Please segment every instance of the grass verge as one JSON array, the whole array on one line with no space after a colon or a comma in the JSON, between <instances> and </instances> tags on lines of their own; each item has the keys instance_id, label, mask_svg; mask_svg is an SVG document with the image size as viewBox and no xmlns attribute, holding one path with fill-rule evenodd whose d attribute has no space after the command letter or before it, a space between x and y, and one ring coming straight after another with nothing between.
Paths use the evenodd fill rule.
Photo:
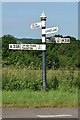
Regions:
<instances>
[{"instance_id":1,"label":"grass verge","mask_svg":"<svg viewBox=\"0 0 80 120\"><path fill-rule=\"evenodd\" d=\"M60 91L59 90L53 91L46 91L48 92L42 91L36 91L25 90L21 91L3 91L2 95L3 107L31 107L35 108L44 107L77 107L78 103L78 96L77 92Z\"/></svg>"}]
</instances>

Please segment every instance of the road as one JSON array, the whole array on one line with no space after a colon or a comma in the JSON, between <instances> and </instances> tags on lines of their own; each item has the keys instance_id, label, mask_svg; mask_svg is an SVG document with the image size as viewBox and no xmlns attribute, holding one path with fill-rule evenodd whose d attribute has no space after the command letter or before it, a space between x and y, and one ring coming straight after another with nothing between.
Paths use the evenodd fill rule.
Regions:
<instances>
[{"instance_id":1,"label":"road","mask_svg":"<svg viewBox=\"0 0 80 120\"><path fill-rule=\"evenodd\" d=\"M5 118L78 118L78 108L33 108L35 109L31 108L4 108L2 111L2 117Z\"/></svg>"}]
</instances>

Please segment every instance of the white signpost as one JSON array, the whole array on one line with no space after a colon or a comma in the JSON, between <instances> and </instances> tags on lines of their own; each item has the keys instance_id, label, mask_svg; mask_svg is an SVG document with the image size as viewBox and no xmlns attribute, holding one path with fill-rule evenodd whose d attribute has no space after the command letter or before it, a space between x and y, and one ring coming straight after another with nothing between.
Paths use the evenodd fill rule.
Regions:
<instances>
[{"instance_id":1,"label":"white signpost","mask_svg":"<svg viewBox=\"0 0 80 120\"><path fill-rule=\"evenodd\" d=\"M31 24L31 29L43 28L42 29L42 44L9 44L9 49L18 50L42 50L42 60L43 64L42 65L42 86L43 90L46 90L46 86L47 88L46 83L46 42L47 44L46 34L49 34L58 32L59 28L58 27L46 28L46 16L44 12L43 11L40 17L41 18L41 22L39 22ZM54 37L54 39L48 40L48 43L70 43L70 38L64 38L58 37Z\"/></svg>"}]
</instances>

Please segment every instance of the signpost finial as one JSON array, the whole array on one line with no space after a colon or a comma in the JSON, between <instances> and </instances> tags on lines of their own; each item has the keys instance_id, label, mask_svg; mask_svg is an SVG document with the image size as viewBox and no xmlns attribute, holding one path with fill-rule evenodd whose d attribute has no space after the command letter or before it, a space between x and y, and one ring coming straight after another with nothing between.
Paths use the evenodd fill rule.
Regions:
<instances>
[{"instance_id":1,"label":"signpost finial","mask_svg":"<svg viewBox=\"0 0 80 120\"><path fill-rule=\"evenodd\" d=\"M45 12L42 12L40 18L46 18L46 16Z\"/></svg>"}]
</instances>

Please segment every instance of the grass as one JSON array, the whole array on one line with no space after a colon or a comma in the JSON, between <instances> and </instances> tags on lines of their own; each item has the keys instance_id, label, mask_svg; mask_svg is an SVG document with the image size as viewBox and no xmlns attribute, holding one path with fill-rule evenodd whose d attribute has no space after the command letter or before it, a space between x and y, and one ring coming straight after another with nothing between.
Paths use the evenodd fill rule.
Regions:
<instances>
[{"instance_id":1,"label":"grass","mask_svg":"<svg viewBox=\"0 0 80 120\"><path fill-rule=\"evenodd\" d=\"M19 67L13 66L15 67L11 66L5 66L7 67L3 67L2 70L3 75L6 75L6 77L15 77L19 79L20 78L21 79L25 79L26 76L30 77L31 75L31 77L35 76L36 79L42 79L42 70L32 70L25 67L21 67L23 68ZM69 70L63 69L54 70L50 69L52 70L47 70L47 79L49 79L53 76L56 76L60 78L58 79L62 79L63 77L67 78L65 77L71 77L72 74L74 78L77 78L78 76L78 71L79 73L78 69L74 70L70 69L72 70L67 69Z\"/></svg>"},{"instance_id":2,"label":"grass","mask_svg":"<svg viewBox=\"0 0 80 120\"><path fill-rule=\"evenodd\" d=\"M0 107L2 107L2 91L0 89Z\"/></svg>"},{"instance_id":3,"label":"grass","mask_svg":"<svg viewBox=\"0 0 80 120\"><path fill-rule=\"evenodd\" d=\"M45 92L41 90L34 91L34 89L30 89L31 87L35 87L36 88L37 86L41 88L41 84L38 82L41 80L42 80L42 70L34 70L28 69L25 67L23 68L19 67L7 66L2 68L2 76L4 88L6 86L6 90L4 89L2 95L3 108L4 107L34 107L32 108L39 107L77 107L78 105L78 97L77 90L79 85L78 82L78 72L79 72L76 68L76 70L71 69L69 70L64 69L52 70L47 70L47 82L50 88L47 92ZM58 87L56 90L53 90L51 84L54 86L53 83L54 85L53 79L54 81L54 77L56 77L58 81L59 86ZM14 86L17 86L17 89L15 90L14 91ZM9 87L10 86L12 91L9 91ZM21 84L21 89L18 89L18 88ZM39 83L39 84L35 84L38 83ZM28 87L29 85L29 89ZM13 86L13 90L12 88ZM8 91L6 91L7 89Z\"/></svg>"},{"instance_id":4,"label":"grass","mask_svg":"<svg viewBox=\"0 0 80 120\"><path fill-rule=\"evenodd\" d=\"M34 91L28 90L24 90L22 91L3 91L2 98L3 103L3 107L30 107L34 108L37 107L35 108L44 107L77 107L78 103L78 96L77 91L75 92L68 92L68 91L66 92L57 90L55 91L46 91L48 92L42 91Z\"/></svg>"},{"instance_id":5,"label":"grass","mask_svg":"<svg viewBox=\"0 0 80 120\"><path fill-rule=\"evenodd\" d=\"M42 79L42 70L32 70L25 67L22 67L24 68L13 66L15 67L11 66L5 66L7 67L3 67L2 70L2 77L3 89L6 90L12 90L17 89L15 90L20 90L28 88L36 90L40 90L41 89ZM56 82L55 80L57 87L57 88L65 90L73 88L75 89L75 88L79 87L78 80L78 71L77 69L75 70L57 69L59 70L47 70L47 78L48 88L51 89L55 87L54 84L55 76L56 78ZM58 82L58 86L57 84Z\"/></svg>"}]
</instances>

